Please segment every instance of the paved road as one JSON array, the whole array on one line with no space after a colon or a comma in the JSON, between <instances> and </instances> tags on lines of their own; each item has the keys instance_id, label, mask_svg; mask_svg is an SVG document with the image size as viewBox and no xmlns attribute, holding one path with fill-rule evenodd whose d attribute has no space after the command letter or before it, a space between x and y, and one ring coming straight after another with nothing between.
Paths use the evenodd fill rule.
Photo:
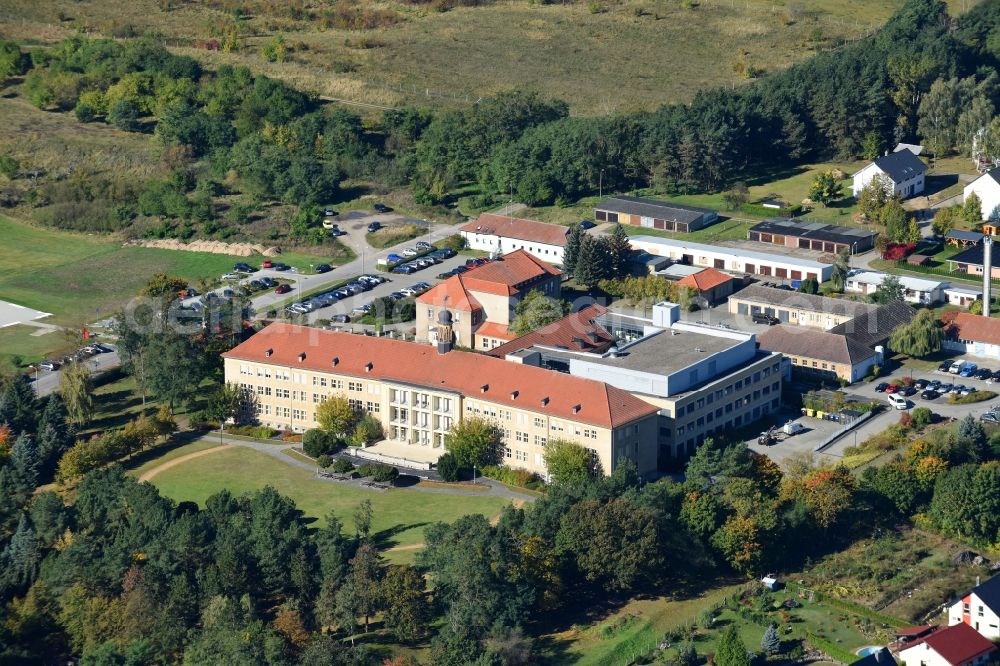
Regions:
<instances>
[{"instance_id":1,"label":"paved road","mask_svg":"<svg viewBox=\"0 0 1000 666\"><path fill-rule=\"evenodd\" d=\"M41 370L30 375L37 397L47 396L58 390L60 382L62 369L54 371ZM99 354L83 361L93 374L116 368L120 365L120 360L116 351Z\"/></svg>"}]
</instances>

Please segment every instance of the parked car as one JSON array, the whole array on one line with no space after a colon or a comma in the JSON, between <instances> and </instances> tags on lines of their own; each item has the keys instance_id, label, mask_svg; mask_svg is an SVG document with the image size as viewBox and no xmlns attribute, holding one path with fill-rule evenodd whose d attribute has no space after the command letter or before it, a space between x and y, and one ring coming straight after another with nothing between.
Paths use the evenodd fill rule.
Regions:
<instances>
[{"instance_id":1,"label":"parked car","mask_svg":"<svg viewBox=\"0 0 1000 666\"><path fill-rule=\"evenodd\" d=\"M949 371L952 364L952 362L950 361L946 361L939 365L938 370L939 371L943 372L947 372Z\"/></svg>"},{"instance_id":2,"label":"parked car","mask_svg":"<svg viewBox=\"0 0 1000 666\"><path fill-rule=\"evenodd\" d=\"M265 259L262 263L262 268L267 269L269 269L273 267L273 261L269 259Z\"/></svg>"},{"instance_id":3,"label":"parked car","mask_svg":"<svg viewBox=\"0 0 1000 666\"><path fill-rule=\"evenodd\" d=\"M368 313L372 310L372 306L369 304L365 304L354 307L350 313L355 316L362 316Z\"/></svg>"},{"instance_id":4,"label":"parked car","mask_svg":"<svg viewBox=\"0 0 1000 666\"><path fill-rule=\"evenodd\" d=\"M909 401L904 397L896 395L890 395L886 398L889 404L892 408L899 410L903 410L907 409L910 405Z\"/></svg>"},{"instance_id":5,"label":"parked car","mask_svg":"<svg viewBox=\"0 0 1000 666\"><path fill-rule=\"evenodd\" d=\"M332 237L339 237L347 235L348 233L336 226L329 232Z\"/></svg>"},{"instance_id":6,"label":"parked car","mask_svg":"<svg viewBox=\"0 0 1000 666\"><path fill-rule=\"evenodd\" d=\"M328 218L323 220L322 225L324 229L334 229L337 225L333 219Z\"/></svg>"},{"instance_id":7,"label":"parked car","mask_svg":"<svg viewBox=\"0 0 1000 666\"><path fill-rule=\"evenodd\" d=\"M899 385L890 383L886 388L884 392L888 394L894 394L900 389Z\"/></svg>"},{"instance_id":8,"label":"parked car","mask_svg":"<svg viewBox=\"0 0 1000 666\"><path fill-rule=\"evenodd\" d=\"M333 292L337 298L342 299L348 298L352 295L351 291L343 287L341 287Z\"/></svg>"},{"instance_id":9,"label":"parked car","mask_svg":"<svg viewBox=\"0 0 1000 666\"><path fill-rule=\"evenodd\" d=\"M445 280L455 275L454 269L450 271L447 271L437 274L436 278L440 280Z\"/></svg>"},{"instance_id":10,"label":"parked car","mask_svg":"<svg viewBox=\"0 0 1000 666\"><path fill-rule=\"evenodd\" d=\"M932 380L927 384L926 388L931 390L938 391L941 385L941 382L937 380Z\"/></svg>"},{"instance_id":11,"label":"parked car","mask_svg":"<svg viewBox=\"0 0 1000 666\"><path fill-rule=\"evenodd\" d=\"M929 389L923 391L920 395L921 398L925 400L934 400L941 396L937 391Z\"/></svg>"},{"instance_id":12,"label":"parked car","mask_svg":"<svg viewBox=\"0 0 1000 666\"><path fill-rule=\"evenodd\" d=\"M277 286L277 282L274 278L268 277L264 277L259 280L264 286L266 288L271 288Z\"/></svg>"},{"instance_id":13,"label":"parked car","mask_svg":"<svg viewBox=\"0 0 1000 666\"><path fill-rule=\"evenodd\" d=\"M408 275L416 272L416 269L409 265L404 264L396 267L392 269L392 272L397 273L406 274Z\"/></svg>"},{"instance_id":14,"label":"parked car","mask_svg":"<svg viewBox=\"0 0 1000 666\"><path fill-rule=\"evenodd\" d=\"M416 248L422 250L433 250L435 249L433 245L425 241L418 241L415 245Z\"/></svg>"},{"instance_id":15,"label":"parked car","mask_svg":"<svg viewBox=\"0 0 1000 666\"><path fill-rule=\"evenodd\" d=\"M960 396L966 396L970 395L973 391L973 387L969 387L967 386L962 389L959 393Z\"/></svg>"},{"instance_id":16,"label":"parked car","mask_svg":"<svg viewBox=\"0 0 1000 666\"><path fill-rule=\"evenodd\" d=\"M399 300L406 297L406 295L401 291L394 291L388 296L391 298L395 300Z\"/></svg>"},{"instance_id":17,"label":"parked car","mask_svg":"<svg viewBox=\"0 0 1000 666\"><path fill-rule=\"evenodd\" d=\"M949 394L957 395L961 393L966 387L962 384L956 384L949 392Z\"/></svg>"},{"instance_id":18,"label":"parked car","mask_svg":"<svg viewBox=\"0 0 1000 666\"><path fill-rule=\"evenodd\" d=\"M286 264L278 262L272 264L272 269L276 271L286 271L290 269L290 266Z\"/></svg>"},{"instance_id":19,"label":"parked car","mask_svg":"<svg viewBox=\"0 0 1000 666\"><path fill-rule=\"evenodd\" d=\"M881 382L874 388L875 392L880 393L884 393L889 388L889 384L886 382Z\"/></svg>"},{"instance_id":20,"label":"parked car","mask_svg":"<svg viewBox=\"0 0 1000 666\"><path fill-rule=\"evenodd\" d=\"M578 226L579 226L581 230L588 230L595 227L595 223L589 220L581 220Z\"/></svg>"},{"instance_id":21,"label":"parked car","mask_svg":"<svg viewBox=\"0 0 1000 666\"><path fill-rule=\"evenodd\" d=\"M435 256L439 256L441 259L445 259L453 257L456 255L456 251L451 248L440 248L435 250L432 254Z\"/></svg>"},{"instance_id":22,"label":"parked car","mask_svg":"<svg viewBox=\"0 0 1000 666\"><path fill-rule=\"evenodd\" d=\"M960 369L959 374L960 377L967 378L972 377L978 369L976 365L971 363L967 363Z\"/></svg>"},{"instance_id":23,"label":"parked car","mask_svg":"<svg viewBox=\"0 0 1000 666\"><path fill-rule=\"evenodd\" d=\"M1000 417L993 411L984 413L980 416L980 420L984 422L997 424L1000 423Z\"/></svg>"},{"instance_id":24,"label":"parked car","mask_svg":"<svg viewBox=\"0 0 1000 666\"><path fill-rule=\"evenodd\" d=\"M394 253L390 253L386 258L387 262L392 263L396 263L404 260L404 257L398 254Z\"/></svg>"},{"instance_id":25,"label":"parked car","mask_svg":"<svg viewBox=\"0 0 1000 666\"><path fill-rule=\"evenodd\" d=\"M314 269L316 273L320 274L328 272L332 270L330 265L325 263L317 265Z\"/></svg>"},{"instance_id":26,"label":"parked car","mask_svg":"<svg viewBox=\"0 0 1000 666\"><path fill-rule=\"evenodd\" d=\"M402 250L402 254L406 257L414 257L418 255L419 251L414 247L408 247Z\"/></svg>"},{"instance_id":27,"label":"parked car","mask_svg":"<svg viewBox=\"0 0 1000 666\"><path fill-rule=\"evenodd\" d=\"M929 381L925 379L919 379L914 382L914 387L919 390L922 390L928 387Z\"/></svg>"},{"instance_id":28,"label":"parked car","mask_svg":"<svg viewBox=\"0 0 1000 666\"><path fill-rule=\"evenodd\" d=\"M906 386L904 386L898 389L897 394L906 397L912 396L917 392L915 388Z\"/></svg>"},{"instance_id":29,"label":"parked car","mask_svg":"<svg viewBox=\"0 0 1000 666\"><path fill-rule=\"evenodd\" d=\"M752 315L752 321L756 324L763 324L771 326L781 323L778 318L763 312L754 312Z\"/></svg>"},{"instance_id":30,"label":"parked car","mask_svg":"<svg viewBox=\"0 0 1000 666\"><path fill-rule=\"evenodd\" d=\"M947 372L958 375L964 365L964 361L954 361L949 368Z\"/></svg>"},{"instance_id":31,"label":"parked car","mask_svg":"<svg viewBox=\"0 0 1000 666\"><path fill-rule=\"evenodd\" d=\"M992 383L1000 381L1000 370L996 371L994 371L991 375L990 379L988 381Z\"/></svg>"},{"instance_id":32,"label":"parked car","mask_svg":"<svg viewBox=\"0 0 1000 666\"><path fill-rule=\"evenodd\" d=\"M379 202L379 203L374 204L373 209L377 212L382 214L387 213L392 211L392 208L388 207L383 203Z\"/></svg>"},{"instance_id":33,"label":"parked car","mask_svg":"<svg viewBox=\"0 0 1000 666\"><path fill-rule=\"evenodd\" d=\"M227 273L221 276L222 281L229 281L238 280L242 277L236 273Z\"/></svg>"},{"instance_id":34,"label":"parked car","mask_svg":"<svg viewBox=\"0 0 1000 666\"><path fill-rule=\"evenodd\" d=\"M943 395L943 394L949 394L954 387L952 383L942 383L936 390Z\"/></svg>"},{"instance_id":35,"label":"parked car","mask_svg":"<svg viewBox=\"0 0 1000 666\"><path fill-rule=\"evenodd\" d=\"M987 368L979 368L974 375L975 378L981 380L989 380L993 374L992 371Z\"/></svg>"},{"instance_id":36,"label":"parked car","mask_svg":"<svg viewBox=\"0 0 1000 666\"><path fill-rule=\"evenodd\" d=\"M55 371L59 369L61 365L57 362L52 360L44 360L38 364L38 367L43 370Z\"/></svg>"},{"instance_id":37,"label":"parked car","mask_svg":"<svg viewBox=\"0 0 1000 666\"><path fill-rule=\"evenodd\" d=\"M373 221L368 225L367 230L369 232L373 232L377 231L383 227L379 221Z\"/></svg>"},{"instance_id":38,"label":"parked car","mask_svg":"<svg viewBox=\"0 0 1000 666\"><path fill-rule=\"evenodd\" d=\"M351 323L351 317L346 314L335 314L330 317L331 323Z\"/></svg>"},{"instance_id":39,"label":"parked car","mask_svg":"<svg viewBox=\"0 0 1000 666\"><path fill-rule=\"evenodd\" d=\"M324 216L329 217L333 217L338 215L339 213L335 210L331 208L325 208L324 211Z\"/></svg>"},{"instance_id":40,"label":"parked car","mask_svg":"<svg viewBox=\"0 0 1000 666\"><path fill-rule=\"evenodd\" d=\"M386 282L388 280L384 277L379 275L365 274L367 275L362 275L357 278L361 281L371 282L375 284L381 284Z\"/></svg>"},{"instance_id":41,"label":"parked car","mask_svg":"<svg viewBox=\"0 0 1000 666\"><path fill-rule=\"evenodd\" d=\"M234 271L242 272L247 273L255 273L258 269L244 262L239 262L234 265Z\"/></svg>"},{"instance_id":42,"label":"parked car","mask_svg":"<svg viewBox=\"0 0 1000 666\"><path fill-rule=\"evenodd\" d=\"M291 292L291 286L287 284L283 284L278 286L275 290L275 294L285 294Z\"/></svg>"}]
</instances>

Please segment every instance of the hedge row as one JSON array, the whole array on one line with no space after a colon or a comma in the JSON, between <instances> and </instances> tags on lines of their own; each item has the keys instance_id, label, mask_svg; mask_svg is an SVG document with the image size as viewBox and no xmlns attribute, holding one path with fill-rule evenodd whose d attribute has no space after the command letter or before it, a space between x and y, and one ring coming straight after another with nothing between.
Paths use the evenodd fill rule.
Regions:
<instances>
[{"instance_id":1,"label":"hedge row","mask_svg":"<svg viewBox=\"0 0 1000 666\"><path fill-rule=\"evenodd\" d=\"M833 643L810 632L806 632L806 641L813 647L823 652L832 659L846 664L850 664L857 660L858 656Z\"/></svg>"}]
</instances>

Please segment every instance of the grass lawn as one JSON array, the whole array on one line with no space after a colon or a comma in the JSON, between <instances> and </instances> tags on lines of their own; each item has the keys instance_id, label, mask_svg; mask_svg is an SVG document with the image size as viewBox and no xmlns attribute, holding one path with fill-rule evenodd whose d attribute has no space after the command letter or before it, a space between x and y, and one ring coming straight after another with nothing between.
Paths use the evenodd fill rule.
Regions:
<instances>
[{"instance_id":1,"label":"grass lawn","mask_svg":"<svg viewBox=\"0 0 1000 666\"><path fill-rule=\"evenodd\" d=\"M57 331L38 336L31 335L41 329L24 325L8 326L0 329L0 373L5 369L12 371L19 367L70 351L74 345Z\"/></svg>"},{"instance_id":2,"label":"grass lawn","mask_svg":"<svg viewBox=\"0 0 1000 666\"><path fill-rule=\"evenodd\" d=\"M306 516L315 519L322 525L326 515L332 510L343 523L347 532L353 531L353 512L363 499L371 500L374 508L373 534L380 549L404 546L414 546L422 542L424 528L437 521L451 521L469 513L479 513L489 516L497 515L510 500L497 497L462 496L415 491L397 488L387 492L377 492L352 486L338 485L317 479L308 471L282 463L263 453L241 447L234 448L183 463L160 473L152 481L164 495L179 501L190 500L203 504L208 497L225 488L236 494L244 493L270 485L283 494L293 499ZM413 558L410 550L388 551L389 558Z\"/></svg>"},{"instance_id":3,"label":"grass lawn","mask_svg":"<svg viewBox=\"0 0 1000 666\"><path fill-rule=\"evenodd\" d=\"M121 463L128 471L128 475L138 478L143 474L166 463L186 455L220 446L218 442L208 436L192 443L168 444L160 446L139 454Z\"/></svg>"},{"instance_id":4,"label":"grass lawn","mask_svg":"<svg viewBox=\"0 0 1000 666\"><path fill-rule=\"evenodd\" d=\"M4 252L0 257L0 295L7 301L53 313L45 322L77 326L111 313L139 291L154 273L166 273L180 276L194 282L200 279L217 279L219 275L231 270L234 263L248 258L217 254L122 246L114 240L96 236L64 232L31 226L0 215L0 238L4 239ZM324 257L290 253L282 256L282 261L303 270L311 263L321 263Z\"/></svg>"},{"instance_id":5,"label":"grass lawn","mask_svg":"<svg viewBox=\"0 0 1000 666\"><path fill-rule=\"evenodd\" d=\"M376 231L367 233L366 238L369 244L374 247L381 249L387 248L406 241L418 238L427 233L428 228L417 224L396 224L390 223L381 228Z\"/></svg>"}]
</instances>

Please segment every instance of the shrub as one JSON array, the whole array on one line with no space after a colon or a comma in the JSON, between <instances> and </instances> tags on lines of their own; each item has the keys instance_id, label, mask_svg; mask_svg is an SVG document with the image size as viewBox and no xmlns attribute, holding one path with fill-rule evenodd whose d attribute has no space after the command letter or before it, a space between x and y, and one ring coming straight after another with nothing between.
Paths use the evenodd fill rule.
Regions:
<instances>
[{"instance_id":1,"label":"shrub","mask_svg":"<svg viewBox=\"0 0 1000 666\"><path fill-rule=\"evenodd\" d=\"M932 414L931 410L925 407L919 407L912 410L911 417L911 423L914 428L922 429L931 423Z\"/></svg>"},{"instance_id":2,"label":"shrub","mask_svg":"<svg viewBox=\"0 0 1000 666\"><path fill-rule=\"evenodd\" d=\"M310 429L303 435L302 442L305 453L311 457L316 458L322 455L328 455L337 451L340 447L340 443L336 436L331 433L317 429Z\"/></svg>"},{"instance_id":3,"label":"shrub","mask_svg":"<svg viewBox=\"0 0 1000 666\"><path fill-rule=\"evenodd\" d=\"M971 404L991 400L997 397L997 393L992 391L974 391L967 396L953 395L949 396L948 401L949 404Z\"/></svg>"},{"instance_id":4,"label":"shrub","mask_svg":"<svg viewBox=\"0 0 1000 666\"><path fill-rule=\"evenodd\" d=\"M446 237L435 242L435 245L440 248L449 248L457 252L465 248L466 244L465 239L459 234L453 234L453 235Z\"/></svg>"},{"instance_id":5,"label":"shrub","mask_svg":"<svg viewBox=\"0 0 1000 666\"><path fill-rule=\"evenodd\" d=\"M399 472L394 466L383 463L373 463L361 465L357 468L362 477L370 477L377 482L386 482L391 483L399 476Z\"/></svg>"},{"instance_id":6,"label":"shrub","mask_svg":"<svg viewBox=\"0 0 1000 666\"><path fill-rule=\"evenodd\" d=\"M527 470L502 466L486 466L481 469L482 475L501 482L511 486L533 489L541 488L544 484L541 478L536 474Z\"/></svg>"},{"instance_id":7,"label":"shrub","mask_svg":"<svg viewBox=\"0 0 1000 666\"><path fill-rule=\"evenodd\" d=\"M438 472L444 481L449 482L455 482L459 479L460 466L455 456L449 452L445 452L438 460L436 467Z\"/></svg>"},{"instance_id":8,"label":"shrub","mask_svg":"<svg viewBox=\"0 0 1000 666\"><path fill-rule=\"evenodd\" d=\"M348 460L344 458L337 458L332 465L332 470L337 473L343 474L354 470L354 465Z\"/></svg>"},{"instance_id":9,"label":"shrub","mask_svg":"<svg viewBox=\"0 0 1000 666\"><path fill-rule=\"evenodd\" d=\"M316 461L318 466L325 469L330 467L334 460L328 455L324 454L317 457Z\"/></svg>"},{"instance_id":10,"label":"shrub","mask_svg":"<svg viewBox=\"0 0 1000 666\"><path fill-rule=\"evenodd\" d=\"M282 441L287 442L293 442L297 443L302 441L302 434L296 433L290 430L286 430L281 433L281 437Z\"/></svg>"},{"instance_id":11,"label":"shrub","mask_svg":"<svg viewBox=\"0 0 1000 666\"><path fill-rule=\"evenodd\" d=\"M383 434L382 426L380 421L370 414L365 414L356 425L351 439L351 443L356 446L366 446L382 438Z\"/></svg>"}]
</instances>

